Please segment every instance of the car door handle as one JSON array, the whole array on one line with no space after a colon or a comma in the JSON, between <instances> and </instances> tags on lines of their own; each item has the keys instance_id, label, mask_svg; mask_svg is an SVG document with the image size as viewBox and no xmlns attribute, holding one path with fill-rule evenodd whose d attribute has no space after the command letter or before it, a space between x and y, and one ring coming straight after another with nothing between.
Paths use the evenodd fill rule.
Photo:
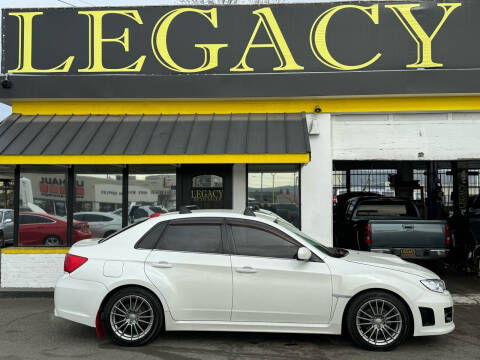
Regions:
<instances>
[{"instance_id":1,"label":"car door handle","mask_svg":"<svg viewBox=\"0 0 480 360\"><path fill-rule=\"evenodd\" d=\"M258 272L253 268L248 266L244 266L246 267L236 268L236 272L241 273L254 273Z\"/></svg>"},{"instance_id":2,"label":"car door handle","mask_svg":"<svg viewBox=\"0 0 480 360\"><path fill-rule=\"evenodd\" d=\"M159 268L172 268L173 266L173 265L165 261L160 261L162 262L152 262L151 265L152 267Z\"/></svg>"},{"instance_id":3,"label":"car door handle","mask_svg":"<svg viewBox=\"0 0 480 360\"><path fill-rule=\"evenodd\" d=\"M403 228L406 230L414 230L414 225L403 225Z\"/></svg>"}]
</instances>

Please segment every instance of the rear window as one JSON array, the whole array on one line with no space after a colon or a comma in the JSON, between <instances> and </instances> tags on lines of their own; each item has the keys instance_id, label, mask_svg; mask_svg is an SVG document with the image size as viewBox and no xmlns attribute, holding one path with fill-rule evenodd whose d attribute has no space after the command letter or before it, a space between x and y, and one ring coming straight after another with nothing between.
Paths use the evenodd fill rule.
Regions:
<instances>
[{"instance_id":1,"label":"rear window","mask_svg":"<svg viewBox=\"0 0 480 360\"><path fill-rule=\"evenodd\" d=\"M389 216L390 217L416 217L417 215L416 211L413 205L409 203L395 202L367 202L369 201L359 204L355 213L357 217L365 216L374 217L376 216L381 217Z\"/></svg>"},{"instance_id":2,"label":"rear window","mask_svg":"<svg viewBox=\"0 0 480 360\"><path fill-rule=\"evenodd\" d=\"M164 233L157 245L157 249L164 250L188 252L211 253L222 253L222 248L221 225L217 224L170 224Z\"/></svg>"}]
</instances>

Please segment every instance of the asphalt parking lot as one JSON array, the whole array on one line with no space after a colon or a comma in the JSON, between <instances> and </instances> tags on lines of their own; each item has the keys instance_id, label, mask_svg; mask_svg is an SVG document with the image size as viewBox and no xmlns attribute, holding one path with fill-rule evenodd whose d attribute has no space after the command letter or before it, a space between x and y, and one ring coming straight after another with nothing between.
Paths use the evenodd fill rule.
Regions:
<instances>
[{"instance_id":1,"label":"asphalt parking lot","mask_svg":"<svg viewBox=\"0 0 480 360\"><path fill-rule=\"evenodd\" d=\"M404 360L409 358L422 359L480 359L480 302L474 302L469 305L456 305L455 310L455 321L457 329L447 336L409 339L404 345L389 353L375 353L355 348L348 339L338 336L291 334L219 333L182 332L164 333L152 344L138 348L125 348L114 345L106 338L98 340L94 329L53 317L53 298L0 298L0 359L64 359L68 358L89 359L163 359L180 360L203 359L336 359L399 359Z\"/></svg>"}]
</instances>

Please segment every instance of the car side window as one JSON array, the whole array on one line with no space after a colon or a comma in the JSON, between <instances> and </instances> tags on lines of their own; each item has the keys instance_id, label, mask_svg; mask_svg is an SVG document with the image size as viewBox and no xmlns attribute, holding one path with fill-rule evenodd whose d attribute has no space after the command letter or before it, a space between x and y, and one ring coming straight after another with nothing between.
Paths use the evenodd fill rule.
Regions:
<instances>
[{"instance_id":1,"label":"car side window","mask_svg":"<svg viewBox=\"0 0 480 360\"><path fill-rule=\"evenodd\" d=\"M20 215L20 224L36 224L49 223L53 223L54 221L50 219L44 217L33 215Z\"/></svg>"},{"instance_id":2,"label":"car side window","mask_svg":"<svg viewBox=\"0 0 480 360\"><path fill-rule=\"evenodd\" d=\"M278 258L294 259L298 250L298 246L271 232L254 227L252 227L245 225L232 225L231 227L236 253L238 255Z\"/></svg>"},{"instance_id":3,"label":"car side window","mask_svg":"<svg viewBox=\"0 0 480 360\"><path fill-rule=\"evenodd\" d=\"M166 225L165 223L160 223L148 231L138 242L135 246L136 249L154 249L157 243L161 236Z\"/></svg>"},{"instance_id":4,"label":"car side window","mask_svg":"<svg viewBox=\"0 0 480 360\"><path fill-rule=\"evenodd\" d=\"M74 220L79 221L83 221L84 219L84 215L82 214L74 214L73 217Z\"/></svg>"},{"instance_id":5,"label":"car side window","mask_svg":"<svg viewBox=\"0 0 480 360\"><path fill-rule=\"evenodd\" d=\"M163 234L156 248L160 250L164 250L188 252L211 253L223 253L222 240L221 233L222 233L220 224L170 224Z\"/></svg>"},{"instance_id":6,"label":"car side window","mask_svg":"<svg viewBox=\"0 0 480 360\"><path fill-rule=\"evenodd\" d=\"M145 218L143 217L148 217L148 215L147 211L143 209L138 208L134 210L133 215L134 219Z\"/></svg>"}]
</instances>

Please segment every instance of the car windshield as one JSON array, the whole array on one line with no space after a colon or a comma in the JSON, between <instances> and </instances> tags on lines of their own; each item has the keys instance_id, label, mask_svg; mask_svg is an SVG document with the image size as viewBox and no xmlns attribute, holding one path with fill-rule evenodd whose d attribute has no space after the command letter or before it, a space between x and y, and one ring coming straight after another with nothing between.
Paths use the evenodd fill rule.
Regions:
<instances>
[{"instance_id":1,"label":"car windshield","mask_svg":"<svg viewBox=\"0 0 480 360\"><path fill-rule=\"evenodd\" d=\"M337 257L341 257L345 255L346 250L340 251L339 253L339 249L322 245L322 244L301 231L292 224L281 218L277 217L275 221L277 224L296 234L296 235L300 237L311 245L330 256Z\"/></svg>"}]
</instances>

